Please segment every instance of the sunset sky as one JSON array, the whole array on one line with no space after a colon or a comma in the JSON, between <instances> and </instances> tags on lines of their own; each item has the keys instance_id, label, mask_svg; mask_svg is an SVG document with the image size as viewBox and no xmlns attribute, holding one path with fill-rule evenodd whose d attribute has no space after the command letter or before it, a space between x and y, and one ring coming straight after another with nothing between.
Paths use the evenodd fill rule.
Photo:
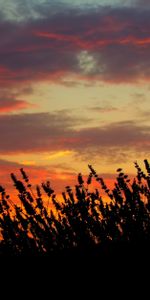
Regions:
<instances>
[{"instance_id":1,"label":"sunset sky","mask_svg":"<svg viewBox=\"0 0 150 300\"><path fill-rule=\"evenodd\" d=\"M35 184L50 178L59 193L68 183L73 184L75 176L80 172L86 175L88 171L88 163L92 164L100 174L111 181L118 167L123 167L126 173L134 173L134 161L141 163L144 158L149 158L150 142L150 6L150 0L133 0L129 1L119 0L84 0L64 0L60 1L48 0L0 0L0 184L10 187L9 173L13 171L17 174L20 167L25 168Z\"/></svg>"}]
</instances>

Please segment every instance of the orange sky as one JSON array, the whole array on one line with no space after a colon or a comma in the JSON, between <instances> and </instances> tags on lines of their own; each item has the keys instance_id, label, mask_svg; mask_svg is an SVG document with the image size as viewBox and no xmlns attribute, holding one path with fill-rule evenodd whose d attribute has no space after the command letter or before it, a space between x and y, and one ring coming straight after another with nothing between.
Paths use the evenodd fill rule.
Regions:
<instances>
[{"instance_id":1,"label":"orange sky","mask_svg":"<svg viewBox=\"0 0 150 300\"><path fill-rule=\"evenodd\" d=\"M149 83L150 71L150 37L149 33L150 23L149 15L150 7L147 3L146 10L142 1L119 1L103 0L99 6L99 1L77 1L75 5L71 1L63 0L60 5L56 2L50 0L24 1L7 0L0 3L1 18L0 23L1 38L0 45L0 174L0 184L6 186L12 193L12 185L9 178L11 172L18 173L19 168L23 167L30 175L32 182L37 184L47 179L51 180L58 194L63 190L66 185L74 185L76 181L76 176L79 172L88 175L88 164L92 164L99 174L103 174L111 186L117 168L121 166L127 173L134 174L134 160L142 164L143 159L149 157L150 137L149 105L150 89Z\"/></svg>"}]
</instances>

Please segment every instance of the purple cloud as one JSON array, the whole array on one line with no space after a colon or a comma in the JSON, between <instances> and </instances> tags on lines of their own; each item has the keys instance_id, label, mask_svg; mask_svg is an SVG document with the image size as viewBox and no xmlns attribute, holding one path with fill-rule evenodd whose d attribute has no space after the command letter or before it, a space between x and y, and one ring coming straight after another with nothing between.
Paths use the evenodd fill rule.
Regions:
<instances>
[{"instance_id":1,"label":"purple cloud","mask_svg":"<svg viewBox=\"0 0 150 300\"><path fill-rule=\"evenodd\" d=\"M99 80L115 82L131 82L141 80L148 80L150 76L150 45L149 30L150 26L149 9L145 10L138 7L124 7L120 8L102 7L98 7L97 10L89 9L84 11L76 9L72 9L68 13L67 9L59 10L53 14L46 12L42 12L42 19L30 20L20 22L1 20L0 23L1 39L0 44L0 84L4 85L18 84L18 82L31 82L35 80L49 80L62 82L67 75L73 74L80 78L91 80Z\"/></svg>"},{"instance_id":2,"label":"purple cloud","mask_svg":"<svg viewBox=\"0 0 150 300\"><path fill-rule=\"evenodd\" d=\"M119 153L125 151L129 151L141 153L147 153L150 148L150 127L145 125L139 125L132 121L113 123L104 126L76 129L75 125L83 124L86 120L81 120L70 116L61 112L53 114L48 113L30 114L8 115L0 115L0 139L1 143L0 152L1 154L24 153L33 153L64 150L73 150L81 157L91 157L91 155L100 155L111 157L114 150Z\"/></svg>"}]
</instances>

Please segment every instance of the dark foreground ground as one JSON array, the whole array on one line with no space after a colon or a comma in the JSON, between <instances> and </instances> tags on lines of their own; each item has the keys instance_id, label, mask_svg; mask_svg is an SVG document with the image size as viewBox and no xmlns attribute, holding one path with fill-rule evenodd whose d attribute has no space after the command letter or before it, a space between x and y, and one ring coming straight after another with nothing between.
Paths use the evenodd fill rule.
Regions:
<instances>
[{"instance_id":1,"label":"dark foreground ground","mask_svg":"<svg viewBox=\"0 0 150 300\"><path fill-rule=\"evenodd\" d=\"M58 297L60 299L78 299L82 298L101 299L105 299L108 297L114 297L120 299L141 297L141 299L146 299L149 291L149 279L150 257L150 244L145 242L127 243L111 243L102 247L96 247L92 249L77 249L60 251L45 255L32 255L26 254L18 256L4 255L4 254L0 256L0 278L2 278L6 285L5 294L9 288L8 281L13 283L11 293L21 289L21 294L27 297L31 296L31 291L38 296L40 291L42 297L54 298Z\"/></svg>"},{"instance_id":2,"label":"dark foreground ground","mask_svg":"<svg viewBox=\"0 0 150 300\"><path fill-rule=\"evenodd\" d=\"M100 246L96 246L92 248L85 249L81 248L68 249L56 251L50 253L44 254L40 254L29 252L15 255L7 252L4 248L1 249L0 258L1 263L5 259L9 261L14 260L21 260L38 261L45 260L52 264L63 261L74 262L81 262L85 263L96 262L102 265L104 265L108 263L113 264L124 264L128 263L132 264L132 263L136 264L141 263L146 264L150 264L150 243L146 242L137 242L133 243L121 242L112 242L109 244Z\"/></svg>"}]
</instances>

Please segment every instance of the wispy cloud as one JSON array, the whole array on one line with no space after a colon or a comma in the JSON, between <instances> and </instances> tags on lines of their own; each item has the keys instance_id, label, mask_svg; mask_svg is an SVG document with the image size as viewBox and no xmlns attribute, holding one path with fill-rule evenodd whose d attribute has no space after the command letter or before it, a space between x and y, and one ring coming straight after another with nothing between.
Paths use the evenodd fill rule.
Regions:
<instances>
[{"instance_id":1,"label":"wispy cloud","mask_svg":"<svg viewBox=\"0 0 150 300\"><path fill-rule=\"evenodd\" d=\"M119 110L118 108L111 105L104 105L102 106L98 105L96 106L90 107L87 109L96 113L105 113L103 114L108 113L115 112Z\"/></svg>"}]
</instances>

